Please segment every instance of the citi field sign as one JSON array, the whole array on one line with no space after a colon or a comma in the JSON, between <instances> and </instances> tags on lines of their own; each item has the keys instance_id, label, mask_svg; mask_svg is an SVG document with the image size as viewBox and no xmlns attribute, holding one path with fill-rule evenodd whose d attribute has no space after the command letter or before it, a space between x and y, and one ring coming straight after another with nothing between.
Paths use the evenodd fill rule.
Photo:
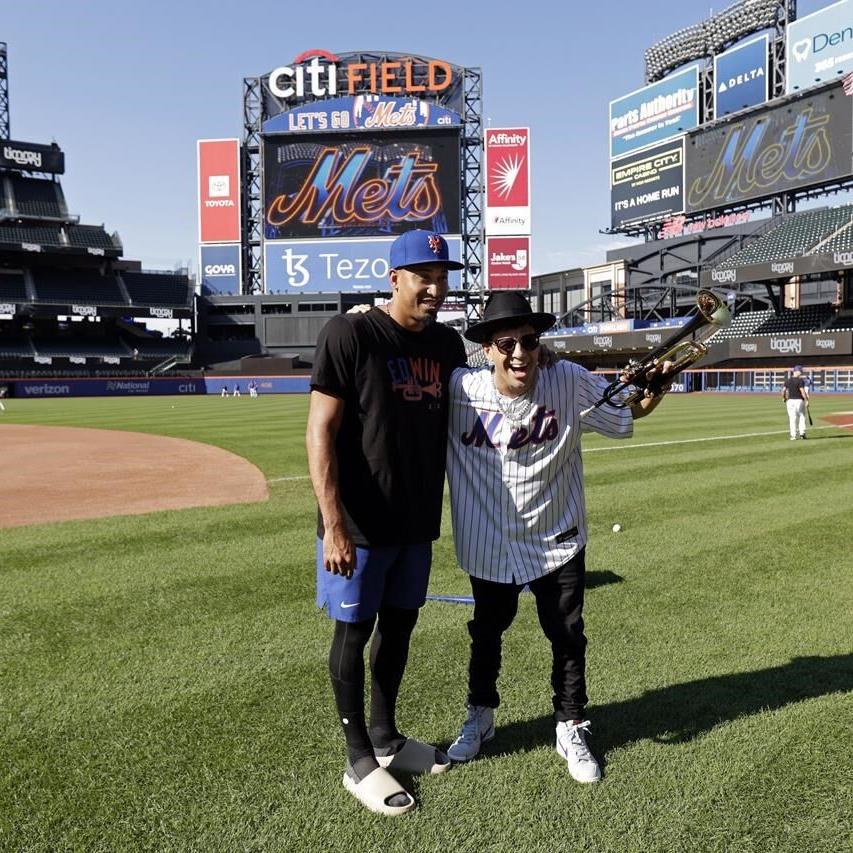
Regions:
<instances>
[{"instance_id":1,"label":"citi field sign","mask_svg":"<svg viewBox=\"0 0 853 853\"><path fill-rule=\"evenodd\" d=\"M451 64L441 60L404 57L379 61L357 61L339 57L325 50L312 49L304 52L295 58L292 64L278 67L267 76L268 91L277 98L286 101L292 98L314 98L361 93L385 95L406 95L435 96L448 89L454 81L454 70Z\"/></svg>"}]
</instances>

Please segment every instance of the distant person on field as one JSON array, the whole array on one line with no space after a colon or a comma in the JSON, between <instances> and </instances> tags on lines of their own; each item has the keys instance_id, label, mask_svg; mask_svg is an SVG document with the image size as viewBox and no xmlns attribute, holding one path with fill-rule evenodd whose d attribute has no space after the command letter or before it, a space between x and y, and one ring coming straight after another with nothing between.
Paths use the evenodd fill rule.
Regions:
<instances>
[{"instance_id":1,"label":"distant person on field","mask_svg":"<svg viewBox=\"0 0 853 853\"><path fill-rule=\"evenodd\" d=\"M3 385L4 386L0 386L0 412L5 412L5 405L2 400L6 397L7 391L7 386Z\"/></svg>"},{"instance_id":2,"label":"distant person on field","mask_svg":"<svg viewBox=\"0 0 853 853\"><path fill-rule=\"evenodd\" d=\"M790 440L806 439L806 419L805 410L809 403L809 393L807 384L803 377L801 366L795 366L790 377L785 380L782 391L782 396L787 408L789 423Z\"/></svg>"},{"instance_id":3,"label":"distant person on field","mask_svg":"<svg viewBox=\"0 0 853 853\"><path fill-rule=\"evenodd\" d=\"M435 747L399 733L395 717L397 698L408 657L410 638L426 596L434 540L439 537L444 483L449 381L453 369L466 363L460 335L435 320L448 291L448 271L463 265L450 259L445 238L429 231L413 230L400 235L391 246L389 263L392 297L388 305L332 318L320 332L313 369L306 441L310 473L319 507L316 569L318 606L325 607L334 622L329 663L334 699L346 742L347 761L342 785L370 811L399 816L415 807L415 799L391 773L441 773L450 767L449 759ZM365 650L369 642L371 691L369 719L365 715Z\"/></svg>"},{"instance_id":4,"label":"distant person on field","mask_svg":"<svg viewBox=\"0 0 853 853\"><path fill-rule=\"evenodd\" d=\"M233 397L237 397L241 396L241 393L239 383L235 383L233 387L232 395Z\"/></svg>"},{"instance_id":5,"label":"distant person on field","mask_svg":"<svg viewBox=\"0 0 853 853\"><path fill-rule=\"evenodd\" d=\"M224 398L228 396L227 387L226 385L223 385L221 389L220 395L223 399Z\"/></svg>"},{"instance_id":6,"label":"distant person on field","mask_svg":"<svg viewBox=\"0 0 853 853\"><path fill-rule=\"evenodd\" d=\"M248 387L250 398L258 398L257 382L253 379L249 381Z\"/></svg>"}]
</instances>

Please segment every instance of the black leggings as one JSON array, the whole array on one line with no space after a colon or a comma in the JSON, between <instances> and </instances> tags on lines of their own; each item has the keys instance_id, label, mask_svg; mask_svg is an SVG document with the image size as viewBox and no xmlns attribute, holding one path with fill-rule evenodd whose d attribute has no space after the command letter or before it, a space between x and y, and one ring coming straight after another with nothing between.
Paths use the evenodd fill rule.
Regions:
<instances>
[{"instance_id":1,"label":"black leggings","mask_svg":"<svg viewBox=\"0 0 853 853\"><path fill-rule=\"evenodd\" d=\"M529 585L535 597L540 625L552 646L552 671L553 705L556 722L582 719L587 701L585 677L585 655L586 641L582 616L585 582L584 548L574 558L551 573L533 581ZM467 624L471 640L468 703L496 708L500 701L497 685L501 662L502 635L515 619L522 585L511 583L505 585L472 577L470 579L475 602L473 619Z\"/></svg>"}]
</instances>

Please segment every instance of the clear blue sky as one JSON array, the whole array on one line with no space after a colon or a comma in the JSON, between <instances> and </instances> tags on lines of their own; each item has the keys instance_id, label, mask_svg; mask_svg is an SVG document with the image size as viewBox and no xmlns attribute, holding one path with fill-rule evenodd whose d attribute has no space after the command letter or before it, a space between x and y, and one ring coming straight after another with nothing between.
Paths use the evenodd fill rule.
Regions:
<instances>
[{"instance_id":1,"label":"clear blue sky","mask_svg":"<svg viewBox=\"0 0 853 853\"><path fill-rule=\"evenodd\" d=\"M0 41L8 42L12 138L30 142L55 141L65 150L67 173L62 180L69 207L86 223L102 223L121 234L127 256L157 268L197 262L196 139L242 135L242 79L272 70L309 48L411 52L483 69L484 113L493 126L530 125L532 135L533 267L535 274L604 261L604 251L620 245L619 239L597 233L609 224L607 102L643 85L643 49L672 32L708 17L708 0L682 0L676 3L639 3L626 0L509 3L462 0L451 2L268 3L113 0L28 0L2 3ZM798 0L800 17L828 4L830 0Z\"/></svg>"}]
</instances>

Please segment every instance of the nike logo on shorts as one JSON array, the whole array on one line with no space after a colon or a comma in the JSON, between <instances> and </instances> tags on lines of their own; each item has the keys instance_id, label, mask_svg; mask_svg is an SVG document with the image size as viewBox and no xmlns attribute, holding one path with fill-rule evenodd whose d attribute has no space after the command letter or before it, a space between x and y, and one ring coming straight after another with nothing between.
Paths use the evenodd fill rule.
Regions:
<instances>
[{"instance_id":1,"label":"nike logo on shorts","mask_svg":"<svg viewBox=\"0 0 853 853\"><path fill-rule=\"evenodd\" d=\"M341 604L341 608L349 608L353 607L358 606L358 605L357 601L356 603L343 603Z\"/></svg>"}]
</instances>

